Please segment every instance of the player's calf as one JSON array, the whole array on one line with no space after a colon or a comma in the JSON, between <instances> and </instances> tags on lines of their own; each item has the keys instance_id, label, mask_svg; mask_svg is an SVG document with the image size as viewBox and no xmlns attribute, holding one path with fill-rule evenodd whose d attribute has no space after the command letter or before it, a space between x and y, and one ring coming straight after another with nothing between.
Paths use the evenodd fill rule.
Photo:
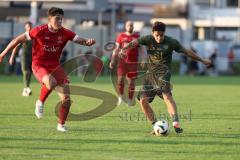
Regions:
<instances>
[{"instance_id":1,"label":"player's calf","mask_svg":"<svg viewBox=\"0 0 240 160\"><path fill-rule=\"evenodd\" d=\"M61 105L59 109L59 112L58 117L59 117L58 121L57 130L63 132L64 132L68 131L65 125L65 122L66 120L70 109L71 101L69 96L64 96L62 100Z\"/></svg>"}]
</instances>

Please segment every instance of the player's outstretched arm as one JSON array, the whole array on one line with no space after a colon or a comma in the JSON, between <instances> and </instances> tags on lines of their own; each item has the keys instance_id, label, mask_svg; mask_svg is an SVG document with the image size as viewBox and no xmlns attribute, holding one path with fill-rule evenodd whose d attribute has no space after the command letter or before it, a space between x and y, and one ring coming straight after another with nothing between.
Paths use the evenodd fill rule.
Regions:
<instances>
[{"instance_id":1,"label":"player's outstretched arm","mask_svg":"<svg viewBox=\"0 0 240 160\"><path fill-rule=\"evenodd\" d=\"M12 53L9 60L9 64L12 65L14 61L14 59L18 51L18 49L19 45L17 45L12 51Z\"/></svg>"},{"instance_id":2,"label":"player's outstretched arm","mask_svg":"<svg viewBox=\"0 0 240 160\"><path fill-rule=\"evenodd\" d=\"M134 48L139 45L138 40L134 40L129 43L119 51L118 55L120 56L118 57L125 57L126 55L125 56L125 51L131 48Z\"/></svg>"},{"instance_id":3,"label":"player's outstretched arm","mask_svg":"<svg viewBox=\"0 0 240 160\"><path fill-rule=\"evenodd\" d=\"M16 47L19 43L25 42L27 39L26 35L25 34L24 32L23 34L22 34L18 36L10 42L7 46L2 52L0 55L0 64L3 60L3 59L9 51Z\"/></svg>"},{"instance_id":4,"label":"player's outstretched arm","mask_svg":"<svg viewBox=\"0 0 240 160\"><path fill-rule=\"evenodd\" d=\"M144 68L145 66L146 61L147 63L147 58L148 58L146 50L143 46L140 46L139 48L139 52L137 53L140 53L141 57L141 61L140 64L141 62L141 67Z\"/></svg>"},{"instance_id":5,"label":"player's outstretched arm","mask_svg":"<svg viewBox=\"0 0 240 160\"><path fill-rule=\"evenodd\" d=\"M193 59L194 60L198 61L206 65L210 65L211 63L212 62L208 59L203 59L199 56L196 54L198 53L196 53L190 49L184 49L184 52L183 53L187 56Z\"/></svg>"},{"instance_id":6,"label":"player's outstretched arm","mask_svg":"<svg viewBox=\"0 0 240 160\"><path fill-rule=\"evenodd\" d=\"M94 45L96 41L92 38L86 39L79 37L78 37L73 41L76 43L81 45L90 46Z\"/></svg>"},{"instance_id":7,"label":"player's outstretched arm","mask_svg":"<svg viewBox=\"0 0 240 160\"><path fill-rule=\"evenodd\" d=\"M115 64L116 64L118 57L118 53L120 50L120 44L118 43L116 43L116 46L114 50L113 51L113 52L110 63L109 64L109 68L112 69L113 69Z\"/></svg>"}]
</instances>

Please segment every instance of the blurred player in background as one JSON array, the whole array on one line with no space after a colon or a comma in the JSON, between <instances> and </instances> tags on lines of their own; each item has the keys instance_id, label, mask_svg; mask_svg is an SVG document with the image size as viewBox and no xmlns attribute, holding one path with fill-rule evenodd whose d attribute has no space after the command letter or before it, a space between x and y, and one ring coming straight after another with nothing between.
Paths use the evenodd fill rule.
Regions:
<instances>
[{"instance_id":1,"label":"blurred player in background","mask_svg":"<svg viewBox=\"0 0 240 160\"><path fill-rule=\"evenodd\" d=\"M14 63L14 59L17 53L20 55L21 59L21 68L23 75L23 77L24 87L22 92L22 96L30 96L32 92L30 88L30 86L32 71L31 67L32 65L32 44L31 40L28 40L23 43L20 44L13 49L11 56L8 63L12 65ZM29 33L32 28L32 23L29 21L28 20L25 24L25 31Z\"/></svg>"},{"instance_id":2,"label":"blurred player in background","mask_svg":"<svg viewBox=\"0 0 240 160\"><path fill-rule=\"evenodd\" d=\"M57 130L63 132L67 131L65 124L70 107L70 96L67 76L64 71L60 66L60 57L63 49L69 40L81 45L91 46L95 43L95 39L85 39L81 38L73 32L63 27L62 26L64 11L60 8L53 7L48 10L48 17L49 23L35 27L31 31L23 33L11 41L5 49L0 55L0 63L8 52L16 47L19 43L23 43L28 40L32 40L32 69L35 76L42 85L41 91L39 99L36 103L35 114L38 118L42 118L43 116L44 103L51 91L55 89L58 93L60 97L61 101L61 106L59 109L58 121Z\"/></svg>"},{"instance_id":3,"label":"blurred player in background","mask_svg":"<svg viewBox=\"0 0 240 160\"><path fill-rule=\"evenodd\" d=\"M199 57L196 53L189 49L185 49L177 40L168 36L165 36L166 25L163 23L158 21L153 24L152 29L152 35L143 36L131 42L120 51L119 54L120 57L123 57L127 54L125 53L129 48L133 48L140 45L143 45L147 47L148 61L148 69L143 86L143 87L140 91L138 96L142 110L148 119L153 125L157 120L152 109L150 105L156 95L157 95L163 99L167 106L169 114L173 121L173 126L177 134L183 132L183 130L180 126L178 113L176 104L172 96L171 90L172 90L170 82L171 76L171 72L172 52L175 51L179 53L182 53L187 56L197 61L199 61L206 65L211 65L211 60L205 60Z\"/></svg>"},{"instance_id":4,"label":"blurred player in background","mask_svg":"<svg viewBox=\"0 0 240 160\"><path fill-rule=\"evenodd\" d=\"M117 63L117 84L118 100L117 105L121 104L123 100L124 89L125 83L124 85L125 77L128 83L128 106L132 106L134 105L134 101L133 96L134 98L135 84L135 80L137 77L138 56L138 52L139 46L134 46L136 47L127 50L126 53L127 56L124 58L118 58L118 50L124 47L130 42L135 39L139 38L139 33L135 32L134 31L133 21L127 21L125 24L125 29L126 31L122 33L117 37L116 42L116 49L114 50L110 64L110 68L113 69L115 64ZM143 50L141 47L141 51L143 52Z\"/></svg>"}]
</instances>

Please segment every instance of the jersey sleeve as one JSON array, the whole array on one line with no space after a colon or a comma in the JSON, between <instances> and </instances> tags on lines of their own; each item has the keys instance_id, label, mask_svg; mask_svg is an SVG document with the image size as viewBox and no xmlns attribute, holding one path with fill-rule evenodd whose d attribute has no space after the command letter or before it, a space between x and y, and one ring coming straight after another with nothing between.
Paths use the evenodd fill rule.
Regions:
<instances>
[{"instance_id":1,"label":"jersey sleeve","mask_svg":"<svg viewBox=\"0 0 240 160\"><path fill-rule=\"evenodd\" d=\"M148 45L150 41L150 36L143 36L137 39L139 45Z\"/></svg>"},{"instance_id":2,"label":"jersey sleeve","mask_svg":"<svg viewBox=\"0 0 240 160\"><path fill-rule=\"evenodd\" d=\"M77 36L75 32L71 31L72 30L65 29L65 33L68 39L68 40L73 41L74 41L74 38L75 40Z\"/></svg>"},{"instance_id":3,"label":"jersey sleeve","mask_svg":"<svg viewBox=\"0 0 240 160\"><path fill-rule=\"evenodd\" d=\"M181 53L184 52L184 48L180 43L178 40L174 39L173 42L173 47L174 51L179 52L177 53Z\"/></svg>"},{"instance_id":4,"label":"jersey sleeve","mask_svg":"<svg viewBox=\"0 0 240 160\"><path fill-rule=\"evenodd\" d=\"M116 42L117 43L121 44L122 38L121 33L118 37L117 35Z\"/></svg>"},{"instance_id":5,"label":"jersey sleeve","mask_svg":"<svg viewBox=\"0 0 240 160\"><path fill-rule=\"evenodd\" d=\"M25 32L25 34L28 40L30 40L35 39L37 34L38 34L40 30L39 27L36 27L34 28L29 31Z\"/></svg>"},{"instance_id":6,"label":"jersey sleeve","mask_svg":"<svg viewBox=\"0 0 240 160\"><path fill-rule=\"evenodd\" d=\"M140 37L140 32L135 32L135 35L138 37Z\"/></svg>"}]
</instances>

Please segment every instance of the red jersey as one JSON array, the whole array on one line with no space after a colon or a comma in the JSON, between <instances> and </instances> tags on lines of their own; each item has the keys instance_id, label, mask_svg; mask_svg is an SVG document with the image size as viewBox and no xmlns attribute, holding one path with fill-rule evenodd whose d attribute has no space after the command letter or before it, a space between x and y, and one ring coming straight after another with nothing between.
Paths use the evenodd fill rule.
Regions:
<instances>
[{"instance_id":1,"label":"red jersey","mask_svg":"<svg viewBox=\"0 0 240 160\"><path fill-rule=\"evenodd\" d=\"M136 39L139 38L139 33L136 32L131 35L128 35L124 32L120 34L117 38L116 42L119 43L120 47L121 48L125 47L127 44ZM138 62L138 47L134 47L136 48L129 49L126 51L126 55L127 55L125 59L120 59L120 63L123 62L121 63L128 62Z\"/></svg>"},{"instance_id":2,"label":"red jersey","mask_svg":"<svg viewBox=\"0 0 240 160\"><path fill-rule=\"evenodd\" d=\"M51 32L49 29L47 24L43 25L41 25L34 28L28 33L29 32L26 32L28 39L32 39L32 64L39 64L53 67L59 65L60 63L60 58L62 51L66 44L69 40L73 40L76 35L75 33L63 27L56 32Z\"/></svg>"}]
</instances>

